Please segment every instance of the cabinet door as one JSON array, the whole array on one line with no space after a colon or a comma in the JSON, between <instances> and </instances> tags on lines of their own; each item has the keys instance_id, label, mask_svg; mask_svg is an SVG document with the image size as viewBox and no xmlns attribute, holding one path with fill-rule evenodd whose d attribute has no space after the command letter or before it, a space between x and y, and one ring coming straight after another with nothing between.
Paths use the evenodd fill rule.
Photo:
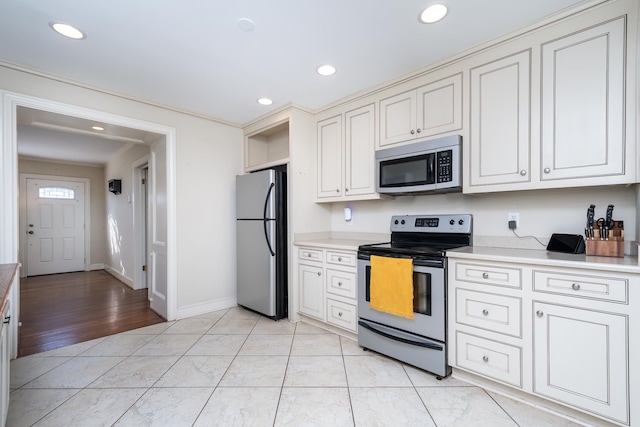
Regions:
<instances>
[{"instance_id":1,"label":"cabinet door","mask_svg":"<svg viewBox=\"0 0 640 427\"><path fill-rule=\"evenodd\" d=\"M299 312L322 320L324 320L324 314L323 269L319 267L300 264L298 268L299 274Z\"/></svg>"},{"instance_id":2,"label":"cabinet door","mask_svg":"<svg viewBox=\"0 0 640 427\"><path fill-rule=\"evenodd\" d=\"M375 178L374 174L375 156L375 111L374 104L368 105L345 113L345 144L346 148L345 191L346 196L369 194L375 193Z\"/></svg>"},{"instance_id":3,"label":"cabinet door","mask_svg":"<svg viewBox=\"0 0 640 427\"><path fill-rule=\"evenodd\" d=\"M470 115L471 124L470 128L469 187L528 182L531 178L529 153L530 141L530 51L526 51L470 69L471 84Z\"/></svg>"},{"instance_id":4,"label":"cabinet door","mask_svg":"<svg viewBox=\"0 0 640 427\"><path fill-rule=\"evenodd\" d=\"M380 103L380 125L379 146L383 147L387 146L415 138L417 134L416 123L416 91L412 90L381 100Z\"/></svg>"},{"instance_id":5,"label":"cabinet door","mask_svg":"<svg viewBox=\"0 0 640 427\"><path fill-rule=\"evenodd\" d=\"M10 382L10 346L11 348L10 335L11 335L9 322L11 317L11 312L10 301L7 301L4 312L2 313L0 327L0 425L4 425L7 417L9 404Z\"/></svg>"},{"instance_id":6,"label":"cabinet door","mask_svg":"<svg viewBox=\"0 0 640 427\"><path fill-rule=\"evenodd\" d=\"M340 115L322 121L317 124L318 176L317 198L339 197L344 195L343 175L343 155L342 132L342 116Z\"/></svg>"},{"instance_id":7,"label":"cabinet door","mask_svg":"<svg viewBox=\"0 0 640 427\"><path fill-rule=\"evenodd\" d=\"M627 320L625 316L538 302L534 302L534 392L575 407L624 423L628 423L628 399Z\"/></svg>"},{"instance_id":8,"label":"cabinet door","mask_svg":"<svg viewBox=\"0 0 640 427\"><path fill-rule=\"evenodd\" d=\"M542 45L542 145L541 180L547 180L618 175L625 174L624 162L625 42L625 20L621 18Z\"/></svg>"},{"instance_id":9,"label":"cabinet door","mask_svg":"<svg viewBox=\"0 0 640 427\"><path fill-rule=\"evenodd\" d=\"M462 128L462 73L428 84L417 89L417 127L416 131L423 137L432 136L447 132L451 132Z\"/></svg>"}]
</instances>

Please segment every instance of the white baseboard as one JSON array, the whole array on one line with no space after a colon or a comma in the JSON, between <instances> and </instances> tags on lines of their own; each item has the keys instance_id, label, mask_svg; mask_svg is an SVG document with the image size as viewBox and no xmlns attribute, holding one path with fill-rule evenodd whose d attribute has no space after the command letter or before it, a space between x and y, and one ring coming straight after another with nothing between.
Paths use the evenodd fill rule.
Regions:
<instances>
[{"instance_id":1,"label":"white baseboard","mask_svg":"<svg viewBox=\"0 0 640 427\"><path fill-rule=\"evenodd\" d=\"M237 297L225 298L203 303L195 304L178 308L176 314L176 319L182 319L192 317L211 312L225 309L235 307L237 306Z\"/></svg>"},{"instance_id":2,"label":"white baseboard","mask_svg":"<svg viewBox=\"0 0 640 427\"><path fill-rule=\"evenodd\" d=\"M122 274L109 265L105 265L104 268L105 271L113 276L128 286L132 288L133 288L133 279L127 276Z\"/></svg>"},{"instance_id":3,"label":"white baseboard","mask_svg":"<svg viewBox=\"0 0 640 427\"><path fill-rule=\"evenodd\" d=\"M89 271L102 270L106 269L105 268L105 264L103 263L97 263L95 264L91 264L89 267Z\"/></svg>"}]
</instances>

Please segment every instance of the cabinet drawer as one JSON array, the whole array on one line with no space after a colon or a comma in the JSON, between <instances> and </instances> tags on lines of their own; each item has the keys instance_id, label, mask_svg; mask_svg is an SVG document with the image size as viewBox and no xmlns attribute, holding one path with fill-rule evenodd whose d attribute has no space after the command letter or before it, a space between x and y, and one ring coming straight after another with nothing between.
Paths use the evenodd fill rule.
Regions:
<instances>
[{"instance_id":1,"label":"cabinet drawer","mask_svg":"<svg viewBox=\"0 0 640 427\"><path fill-rule=\"evenodd\" d=\"M609 301L626 303L628 292L628 281L625 279L605 276L568 274L563 272L543 271L534 271L534 291L566 295Z\"/></svg>"},{"instance_id":2,"label":"cabinet drawer","mask_svg":"<svg viewBox=\"0 0 640 427\"><path fill-rule=\"evenodd\" d=\"M342 252L331 251L327 251L327 260L326 258L327 263L339 265L350 266L356 267L356 253Z\"/></svg>"},{"instance_id":3,"label":"cabinet drawer","mask_svg":"<svg viewBox=\"0 0 640 427\"><path fill-rule=\"evenodd\" d=\"M301 260L313 261L322 262L323 260L323 252L322 250L306 248L299 248L298 254L298 258Z\"/></svg>"},{"instance_id":4,"label":"cabinet drawer","mask_svg":"<svg viewBox=\"0 0 640 427\"><path fill-rule=\"evenodd\" d=\"M463 333L458 331L456 334L456 364L460 367L477 373L518 387L522 387L522 352L521 348L486 339Z\"/></svg>"},{"instance_id":5,"label":"cabinet drawer","mask_svg":"<svg viewBox=\"0 0 640 427\"><path fill-rule=\"evenodd\" d=\"M345 303L328 298L327 301L327 322L336 326L355 332L357 331L357 310L355 305Z\"/></svg>"},{"instance_id":6,"label":"cabinet drawer","mask_svg":"<svg viewBox=\"0 0 640 427\"><path fill-rule=\"evenodd\" d=\"M521 307L522 303L520 298L516 298L493 294L472 291L458 288L456 291L456 322L459 323L517 337L522 337L521 318L522 314Z\"/></svg>"},{"instance_id":7,"label":"cabinet drawer","mask_svg":"<svg viewBox=\"0 0 640 427\"><path fill-rule=\"evenodd\" d=\"M515 288L521 288L521 270L516 268L509 268L497 265L487 264L456 263L455 275L456 280L461 281L492 285Z\"/></svg>"},{"instance_id":8,"label":"cabinet drawer","mask_svg":"<svg viewBox=\"0 0 640 427\"><path fill-rule=\"evenodd\" d=\"M329 293L349 298L356 299L356 287L357 285L355 273L328 269L326 269L327 275L326 291Z\"/></svg>"}]
</instances>

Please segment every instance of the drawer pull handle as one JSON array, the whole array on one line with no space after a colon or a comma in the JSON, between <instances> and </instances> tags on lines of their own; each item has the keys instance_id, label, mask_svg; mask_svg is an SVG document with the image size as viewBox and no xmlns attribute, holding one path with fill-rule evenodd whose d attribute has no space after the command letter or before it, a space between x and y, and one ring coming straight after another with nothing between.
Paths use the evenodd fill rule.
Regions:
<instances>
[{"instance_id":1,"label":"drawer pull handle","mask_svg":"<svg viewBox=\"0 0 640 427\"><path fill-rule=\"evenodd\" d=\"M488 356L484 355L482 359L485 363L489 361L489 360Z\"/></svg>"},{"instance_id":2,"label":"drawer pull handle","mask_svg":"<svg viewBox=\"0 0 640 427\"><path fill-rule=\"evenodd\" d=\"M343 313L341 312L339 312L338 315L340 317L342 317Z\"/></svg>"},{"instance_id":3,"label":"drawer pull handle","mask_svg":"<svg viewBox=\"0 0 640 427\"><path fill-rule=\"evenodd\" d=\"M489 278L489 274L486 272L485 271L482 275L482 276L484 279L488 279Z\"/></svg>"},{"instance_id":4,"label":"drawer pull handle","mask_svg":"<svg viewBox=\"0 0 640 427\"><path fill-rule=\"evenodd\" d=\"M576 290L576 291L580 290L580 284L578 283L573 283L572 285L572 289Z\"/></svg>"},{"instance_id":5,"label":"drawer pull handle","mask_svg":"<svg viewBox=\"0 0 640 427\"><path fill-rule=\"evenodd\" d=\"M342 261L342 257L338 257L338 261L341 262Z\"/></svg>"},{"instance_id":6,"label":"drawer pull handle","mask_svg":"<svg viewBox=\"0 0 640 427\"><path fill-rule=\"evenodd\" d=\"M312 255L311 253L307 253L307 255L306 256L310 258Z\"/></svg>"},{"instance_id":7,"label":"drawer pull handle","mask_svg":"<svg viewBox=\"0 0 640 427\"><path fill-rule=\"evenodd\" d=\"M320 276L321 276L321 272L317 272L317 275Z\"/></svg>"},{"instance_id":8,"label":"drawer pull handle","mask_svg":"<svg viewBox=\"0 0 640 427\"><path fill-rule=\"evenodd\" d=\"M539 309L536 313L537 316L539 317L543 317L544 313L540 310Z\"/></svg>"},{"instance_id":9,"label":"drawer pull handle","mask_svg":"<svg viewBox=\"0 0 640 427\"><path fill-rule=\"evenodd\" d=\"M482 313L484 316L488 316L489 312L487 309L484 309L483 308Z\"/></svg>"},{"instance_id":10,"label":"drawer pull handle","mask_svg":"<svg viewBox=\"0 0 640 427\"><path fill-rule=\"evenodd\" d=\"M338 282L338 286L341 287L342 286L342 282Z\"/></svg>"}]
</instances>

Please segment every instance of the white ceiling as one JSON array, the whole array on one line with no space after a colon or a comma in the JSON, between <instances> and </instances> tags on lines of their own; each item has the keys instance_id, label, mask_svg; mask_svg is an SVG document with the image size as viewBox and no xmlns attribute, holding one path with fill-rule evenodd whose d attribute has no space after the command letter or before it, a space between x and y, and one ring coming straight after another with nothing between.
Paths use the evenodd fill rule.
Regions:
<instances>
[{"instance_id":1,"label":"white ceiling","mask_svg":"<svg viewBox=\"0 0 640 427\"><path fill-rule=\"evenodd\" d=\"M450 9L449 15L439 23L428 25L419 23L417 18L422 9L434 0L122 0L1 0L0 8L0 60L118 93L241 125L289 102L315 110L356 92L370 88L527 25L582 0L442 0ZM86 40L71 40L54 33L48 25L52 20L72 24L86 33ZM339 70L335 76L322 77L315 73L316 66L329 62ZM240 18L250 18L256 25L252 32L243 32L236 23ZM273 98L274 104L269 107L260 106L255 101L261 97Z\"/></svg>"}]
</instances>

